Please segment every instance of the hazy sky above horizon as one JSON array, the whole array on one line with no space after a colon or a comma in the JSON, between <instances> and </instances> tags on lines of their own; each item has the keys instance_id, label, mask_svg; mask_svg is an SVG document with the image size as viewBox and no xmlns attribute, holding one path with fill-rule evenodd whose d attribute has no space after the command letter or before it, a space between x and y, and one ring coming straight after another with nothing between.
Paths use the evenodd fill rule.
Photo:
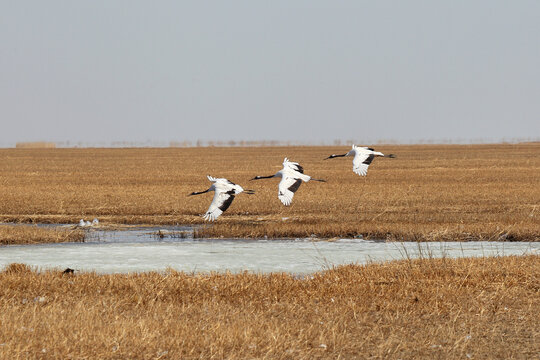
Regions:
<instances>
[{"instance_id":1,"label":"hazy sky above horizon","mask_svg":"<svg viewBox=\"0 0 540 360\"><path fill-rule=\"evenodd\" d=\"M495 141L514 139L540 140L540 1L270 1L72 1L0 1L0 146L11 146L20 141L64 141L88 143L205 140L287 140L316 143L351 139L364 143L390 139L401 142L424 140Z\"/></svg>"}]
</instances>

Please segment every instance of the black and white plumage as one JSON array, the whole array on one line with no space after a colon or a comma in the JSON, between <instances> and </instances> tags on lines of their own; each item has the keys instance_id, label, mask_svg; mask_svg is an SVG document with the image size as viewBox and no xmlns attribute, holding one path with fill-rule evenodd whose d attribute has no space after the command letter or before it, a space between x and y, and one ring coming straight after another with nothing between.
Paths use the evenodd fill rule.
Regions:
<instances>
[{"instance_id":1,"label":"black and white plumage","mask_svg":"<svg viewBox=\"0 0 540 360\"><path fill-rule=\"evenodd\" d=\"M353 144L351 150L345 154L339 155L332 154L324 160L339 157L354 156L353 161L353 172L361 176L367 176L368 167L376 156L395 158L394 154L383 155L385 154L376 151L372 148L366 147L360 147Z\"/></svg>"},{"instance_id":2,"label":"black and white plumage","mask_svg":"<svg viewBox=\"0 0 540 360\"><path fill-rule=\"evenodd\" d=\"M257 176L250 180L268 179L266 178L280 177L281 180L278 186L278 198L285 206L289 206L292 202L294 194L298 189L302 182L307 182L311 180L316 181L325 182L325 180L319 179L315 179L308 175L304 174L304 168L296 162L292 162L285 158L283 164L283 168L274 175L266 176Z\"/></svg>"},{"instance_id":3,"label":"black and white plumage","mask_svg":"<svg viewBox=\"0 0 540 360\"><path fill-rule=\"evenodd\" d=\"M210 188L201 192L193 192L187 196L197 195L209 192L214 190L214 196L211 204L207 211L203 216L204 219L210 221L215 221L222 213L228 209L235 197L237 195L243 192L250 194L254 194L254 190L245 190L240 186L224 178L215 178L208 175L207 177L212 183Z\"/></svg>"}]
</instances>

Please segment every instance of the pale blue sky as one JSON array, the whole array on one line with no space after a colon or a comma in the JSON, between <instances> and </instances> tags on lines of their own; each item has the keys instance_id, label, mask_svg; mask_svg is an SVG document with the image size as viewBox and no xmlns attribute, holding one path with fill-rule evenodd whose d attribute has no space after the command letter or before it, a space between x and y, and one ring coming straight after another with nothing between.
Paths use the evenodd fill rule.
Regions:
<instances>
[{"instance_id":1,"label":"pale blue sky","mask_svg":"<svg viewBox=\"0 0 540 360\"><path fill-rule=\"evenodd\" d=\"M493 141L516 139L540 140L540 1L189 1L16 1L0 0L0 146L11 146L18 141L67 141L101 145L115 141L167 143L172 140L288 140L317 143L351 139L364 143L390 139L405 142L422 140Z\"/></svg>"}]
</instances>

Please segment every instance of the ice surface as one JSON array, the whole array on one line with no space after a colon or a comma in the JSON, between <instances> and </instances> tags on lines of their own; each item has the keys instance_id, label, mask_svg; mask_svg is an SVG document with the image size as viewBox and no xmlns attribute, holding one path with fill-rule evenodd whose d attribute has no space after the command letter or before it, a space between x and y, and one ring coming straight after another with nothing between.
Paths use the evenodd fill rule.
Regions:
<instances>
[{"instance_id":1,"label":"ice surface","mask_svg":"<svg viewBox=\"0 0 540 360\"><path fill-rule=\"evenodd\" d=\"M322 241L314 239L278 240L206 239L193 239L188 228L169 228L162 232L168 236L162 238L156 234L162 227L154 228L138 228L125 231L93 231L88 236L88 241L84 243L74 243L4 246L0 246L0 269L11 263L23 263L40 268L56 268L62 270L67 267L83 271L95 271L99 273L124 273L148 271L162 271L169 267L180 271L193 272L227 271L236 272L247 270L255 272L287 272L297 274L305 274L326 269L336 265L353 263L362 264L368 262L422 257L458 257L520 255L540 252L540 243L516 242L476 242L402 243L364 240L358 239L344 239L333 241Z\"/></svg>"}]
</instances>

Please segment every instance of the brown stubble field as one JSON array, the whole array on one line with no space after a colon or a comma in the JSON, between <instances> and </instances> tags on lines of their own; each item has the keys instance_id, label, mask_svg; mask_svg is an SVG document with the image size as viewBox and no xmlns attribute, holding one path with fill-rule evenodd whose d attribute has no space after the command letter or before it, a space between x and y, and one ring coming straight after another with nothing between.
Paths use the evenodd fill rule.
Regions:
<instances>
[{"instance_id":1,"label":"brown stubble field","mask_svg":"<svg viewBox=\"0 0 540 360\"><path fill-rule=\"evenodd\" d=\"M64 275L59 271L35 272L20 264L13 264L0 274L0 359L50 358L71 359L360 359L387 358L391 359L436 358L461 359L534 359L540 352L540 278L540 257L534 256L465 259L425 259L358 266L344 266L301 279L285 274L189 274L174 272L121 275L99 275L88 273Z\"/></svg>"},{"instance_id":2,"label":"brown stubble field","mask_svg":"<svg viewBox=\"0 0 540 360\"><path fill-rule=\"evenodd\" d=\"M0 149L0 222L24 222L77 223L80 218L91 219L97 216L102 224L201 224L205 221L199 216L207 210L213 193L187 198L192 191L200 191L210 187L205 175L225 177L245 188L257 190L255 195L240 194L215 224L198 229L197 236L226 237L304 237L314 235L327 238L358 236L396 240L540 240L540 143L524 144L464 145L380 145L377 150L398 155L396 159L376 158L370 167L367 178L353 174L351 157L323 161L329 154L346 152L349 147L173 148L143 149ZM302 185L296 194L291 207L284 207L277 198L278 179L248 181L256 175L269 175L278 171L285 156L302 164L307 174L317 178L328 179L327 183L310 182Z\"/></svg>"}]
</instances>

